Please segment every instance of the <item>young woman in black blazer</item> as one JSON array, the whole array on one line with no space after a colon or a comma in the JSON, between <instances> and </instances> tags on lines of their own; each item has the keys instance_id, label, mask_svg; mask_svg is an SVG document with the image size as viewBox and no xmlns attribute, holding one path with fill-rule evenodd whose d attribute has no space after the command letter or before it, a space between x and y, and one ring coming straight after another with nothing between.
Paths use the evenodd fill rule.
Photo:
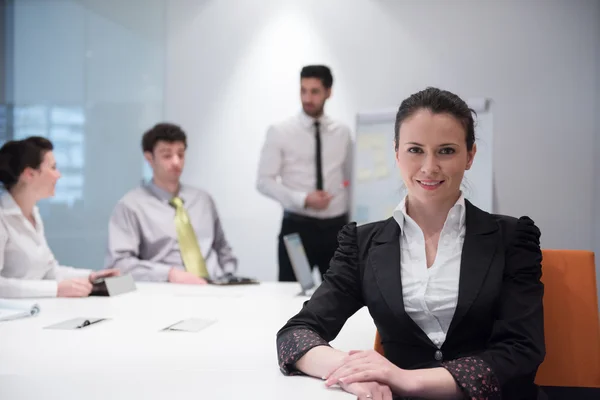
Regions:
<instances>
[{"instance_id":1,"label":"young woman in black blazer","mask_svg":"<svg viewBox=\"0 0 600 400\"><path fill-rule=\"evenodd\" d=\"M397 113L394 142L397 164L408 193L390 219L360 226L348 224L338 234L339 245L322 284L302 309L278 332L277 341L280 369L285 374L305 374L324 379L327 386L337 385L361 399L421 398L442 399L534 399L545 398L533 381L545 354L542 299L540 231L529 217L516 218L490 214L479 209L464 198L460 188L464 173L471 167L476 153L473 114L465 102L453 93L429 87L404 100ZM346 353L329 346L347 319L363 306L367 306L381 337L385 357L372 350Z\"/></svg>"}]
</instances>

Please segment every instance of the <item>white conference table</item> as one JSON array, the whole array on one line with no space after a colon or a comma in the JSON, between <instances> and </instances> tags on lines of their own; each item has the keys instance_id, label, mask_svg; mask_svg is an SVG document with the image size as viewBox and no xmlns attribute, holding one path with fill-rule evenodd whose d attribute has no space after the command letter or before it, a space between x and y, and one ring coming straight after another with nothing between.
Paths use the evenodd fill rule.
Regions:
<instances>
[{"instance_id":1,"label":"white conference table","mask_svg":"<svg viewBox=\"0 0 600 400\"><path fill-rule=\"evenodd\" d=\"M337 389L327 389L321 380L302 376L287 377L282 375L277 364L276 333L292 315L298 312L306 298L296 296L300 286L295 283L267 283L256 285L226 287L139 283L137 291L113 297L94 297L79 299L39 299L41 311L36 317L0 322L0 398L13 400L30 399L236 399L240 398L263 399L348 399L353 397ZM332 345L343 350L372 348L375 328L368 312L364 307L348 321ZM198 332L167 332L162 329L186 318L214 319L215 323ZM44 327L78 317L111 319L82 329L68 330L51 330Z\"/></svg>"}]
</instances>

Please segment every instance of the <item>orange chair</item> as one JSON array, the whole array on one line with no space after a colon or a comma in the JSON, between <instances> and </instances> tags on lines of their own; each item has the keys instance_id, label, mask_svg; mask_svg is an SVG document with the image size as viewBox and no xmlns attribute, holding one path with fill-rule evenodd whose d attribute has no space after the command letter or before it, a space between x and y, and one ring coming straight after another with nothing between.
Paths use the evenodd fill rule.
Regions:
<instances>
[{"instance_id":1,"label":"orange chair","mask_svg":"<svg viewBox=\"0 0 600 400\"><path fill-rule=\"evenodd\" d=\"M376 331L376 333L374 345L374 350L379 353L379 354L384 355L383 346L381 343L381 339L378 331Z\"/></svg>"},{"instance_id":2,"label":"orange chair","mask_svg":"<svg viewBox=\"0 0 600 400\"><path fill-rule=\"evenodd\" d=\"M577 250L543 250L542 271L542 281L545 286L544 304L546 356L538 371L536 384L543 386L581 387L600 388L600 327L594 256L594 252Z\"/></svg>"},{"instance_id":3,"label":"orange chair","mask_svg":"<svg viewBox=\"0 0 600 400\"><path fill-rule=\"evenodd\" d=\"M600 388L600 330L594 256L594 252L575 250L543 250L542 270L543 274L542 281L545 286L544 304L545 324L546 358L539 368L535 383L541 386ZM383 348L378 331L375 338L374 349L383 355Z\"/></svg>"}]
</instances>

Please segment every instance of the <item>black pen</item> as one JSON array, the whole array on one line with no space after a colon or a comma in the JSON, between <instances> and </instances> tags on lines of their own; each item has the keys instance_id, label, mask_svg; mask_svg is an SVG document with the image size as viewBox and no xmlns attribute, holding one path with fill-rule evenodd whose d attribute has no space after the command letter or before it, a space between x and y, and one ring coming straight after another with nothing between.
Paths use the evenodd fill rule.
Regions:
<instances>
[{"instance_id":1,"label":"black pen","mask_svg":"<svg viewBox=\"0 0 600 400\"><path fill-rule=\"evenodd\" d=\"M83 328L95 323L100 322L104 319L98 319L94 321L89 321L91 320L86 319L82 324L76 327L78 329Z\"/></svg>"}]
</instances>

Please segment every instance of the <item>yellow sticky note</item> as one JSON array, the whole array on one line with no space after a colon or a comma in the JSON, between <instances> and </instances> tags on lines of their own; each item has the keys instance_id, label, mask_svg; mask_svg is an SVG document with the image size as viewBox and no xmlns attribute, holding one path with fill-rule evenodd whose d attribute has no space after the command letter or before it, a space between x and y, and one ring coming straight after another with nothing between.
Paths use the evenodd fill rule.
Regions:
<instances>
[{"instance_id":1,"label":"yellow sticky note","mask_svg":"<svg viewBox=\"0 0 600 400\"><path fill-rule=\"evenodd\" d=\"M378 150L374 150L372 153L373 160L375 164L385 164L386 160L386 155L382 149L376 149Z\"/></svg>"},{"instance_id":2,"label":"yellow sticky note","mask_svg":"<svg viewBox=\"0 0 600 400\"><path fill-rule=\"evenodd\" d=\"M384 135L380 134L372 134L371 136L370 134L371 140L371 147L379 149L385 149L386 145L386 138Z\"/></svg>"},{"instance_id":3,"label":"yellow sticky note","mask_svg":"<svg viewBox=\"0 0 600 400\"><path fill-rule=\"evenodd\" d=\"M396 206L389 206L387 210L387 214L385 214L389 217L392 217L393 215L394 209L395 211Z\"/></svg>"},{"instance_id":4,"label":"yellow sticky note","mask_svg":"<svg viewBox=\"0 0 600 400\"><path fill-rule=\"evenodd\" d=\"M387 177L389 174L389 170L386 165L382 165L380 166L379 166L374 169L373 176L376 179Z\"/></svg>"},{"instance_id":5,"label":"yellow sticky note","mask_svg":"<svg viewBox=\"0 0 600 400\"><path fill-rule=\"evenodd\" d=\"M391 147L391 143L386 142L386 136L380 133L366 133L359 136L357 140L357 147L361 149L382 149L386 147L386 143L390 145Z\"/></svg>"},{"instance_id":6,"label":"yellow sticky note","mask_svg":"<svg viewBox=\"0 0 600 400\"><path fill-rule=\"evenodd\" d=\"M357 179L360 181L364 181L368 180L372 178L372 171L367 169L362 169L358 171L357 175Z\"/></svg>"},{"instance_id":7,"label":"yellow sticky note","mask_svg":"<svg viewBox=\"0 0 600 400\"><path fill-rule=\"evenodd\" d=\"M360 136L357 140L357 148L363 150L369 149L371 146L370 136L364 135L362 136Z\"/></svg>"}]
</instances>

